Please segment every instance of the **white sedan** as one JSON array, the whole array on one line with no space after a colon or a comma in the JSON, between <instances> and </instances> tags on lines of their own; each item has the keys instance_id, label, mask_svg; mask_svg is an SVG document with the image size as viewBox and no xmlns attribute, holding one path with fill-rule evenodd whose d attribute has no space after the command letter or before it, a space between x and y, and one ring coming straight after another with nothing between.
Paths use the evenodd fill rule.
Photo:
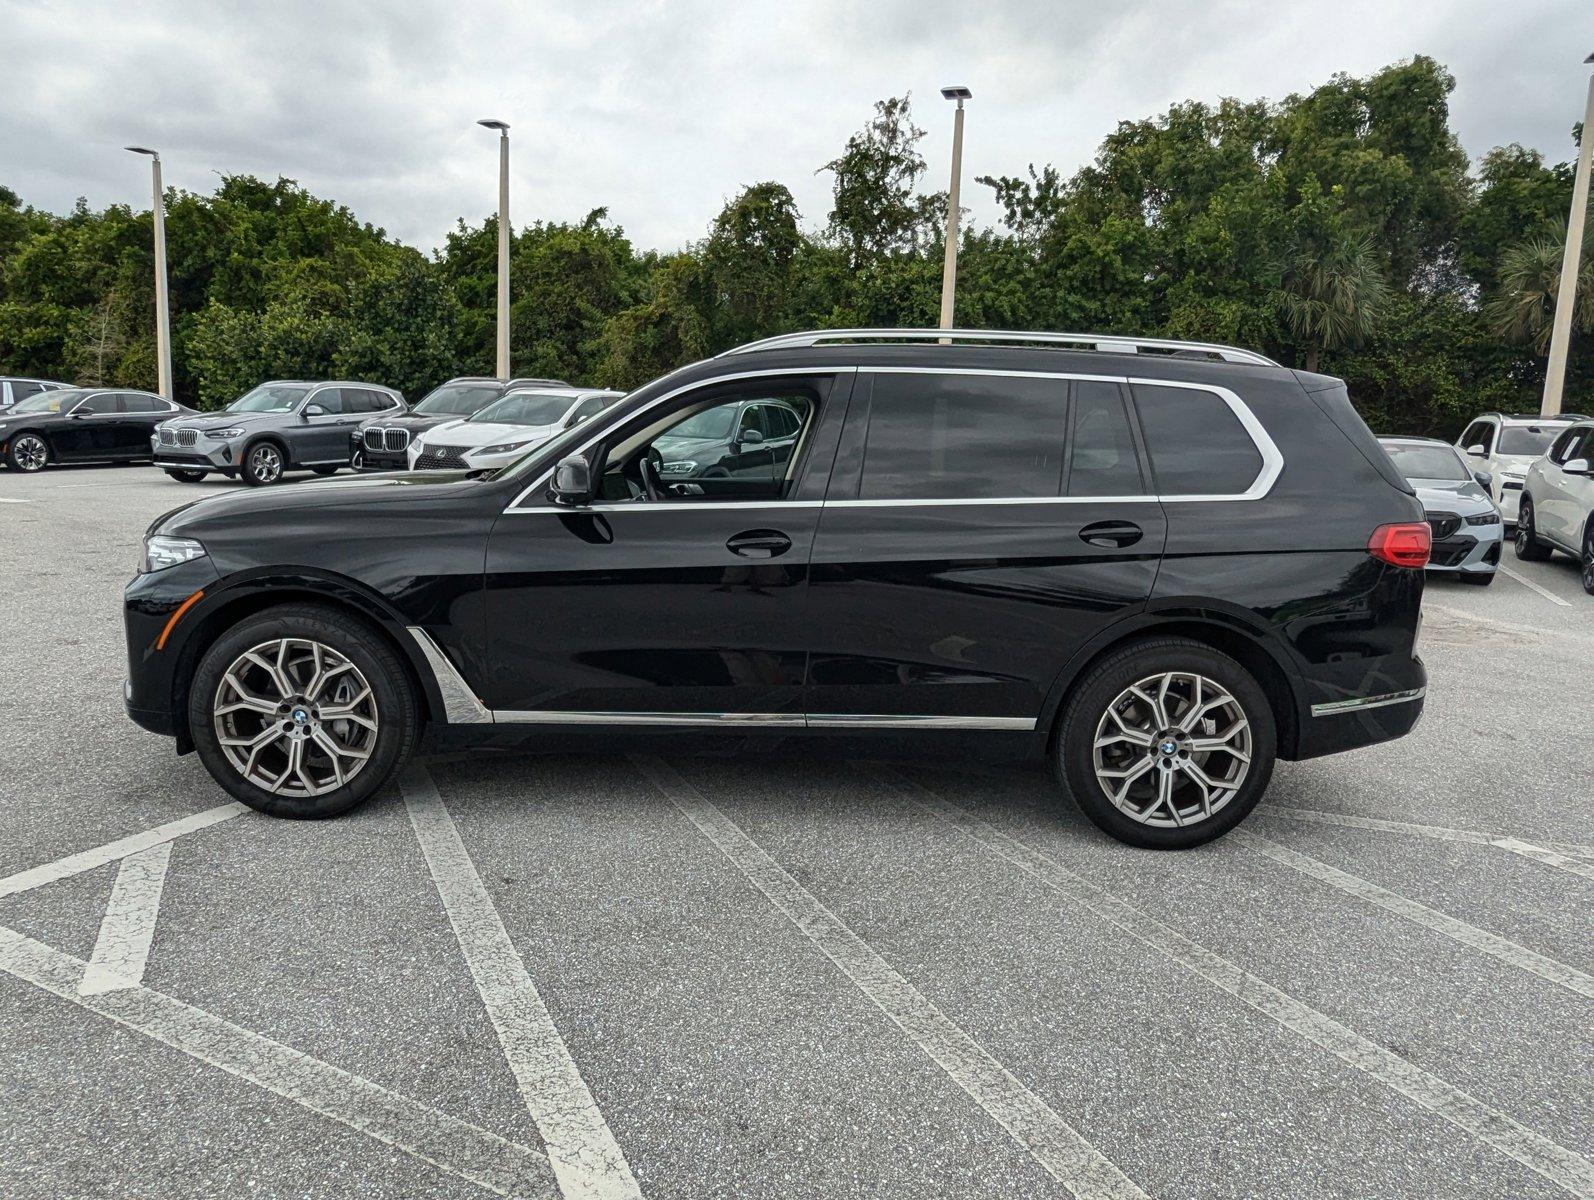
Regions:
<instances>
[{"instance_id":1,"label":"white sedan","mask_svg":"<svg viewBox=\"0 0 1594 1200\"><path fill-rule=\"evenodd\" d=\"M410 469L484 469L505 466L559 433L585 421L623 396L621 392L592 389L546 387L512 391L468 418L439 425L412 440L407 452Z\"/></svg>"}]
</instances>

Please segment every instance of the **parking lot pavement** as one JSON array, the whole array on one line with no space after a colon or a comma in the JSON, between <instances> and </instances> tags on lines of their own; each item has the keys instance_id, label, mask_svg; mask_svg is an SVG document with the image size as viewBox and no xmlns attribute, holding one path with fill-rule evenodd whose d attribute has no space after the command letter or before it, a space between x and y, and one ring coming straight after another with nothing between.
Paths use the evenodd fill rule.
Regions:
<instances>
[{"instance_id":1,"label":"parking lot pavement","mask_svg":"<svg viewBox=\"0 0 1594 1200\"><path fill-rule=\"evenodd\" d=\"M422 761L369 806L332 823L278 823L232 807L199 766L124 720L119 595L153 516L228 485L182 486L147 468L0 473L0 566L10 619L0 625L0 1127L0 1197L638 1196L1593 1197L1594 834L1590 829L1594 609L1569 561L1516 563L1488 589L1431 583L1421 644L1432 680L1424 722L1400 743L1279 768L1267 802L1239 834L1194 852L1161 856L1108 842L1058 797L1039 769L846 760L793 745L692 756L661 742L612 756L497 754Z\"/></svg>"}]
</instances>

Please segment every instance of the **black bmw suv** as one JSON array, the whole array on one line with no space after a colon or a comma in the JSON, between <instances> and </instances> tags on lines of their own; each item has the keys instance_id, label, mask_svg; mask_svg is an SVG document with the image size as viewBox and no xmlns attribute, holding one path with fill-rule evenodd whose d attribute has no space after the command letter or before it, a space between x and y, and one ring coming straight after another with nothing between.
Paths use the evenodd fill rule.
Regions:
<instances>
[{"instance_id":1,"label":"black bmw suv","mask_svg":"<svg viewBox=\"0 0 1594 1200\"><path fill-rule=\"evenodd\" d=\"M349 465L356 471L384 471L405 470L408 466L407 450L412 439L441 424L473 415L515 388L537 386L568 387L563 381L538 378L516 378L508 380L486 377L463 376L449 380L433 389L418 403L405 413L389 415L360 424L352 433L349 449Z\"/></svg>"},{"instance_id":2,"label":"black bmw suv","mask_svg":"<svg viewBox=\"0 0 1594 1200\"><path fill-rule=\"evenodd\" d=\"M329 817L362 802L391 777L428 724L480 735L535 728L596 733L645 728L972 740L993 755L1049 755L1059 782L1094 822L1120 840L1161 849L1193 846L1234 828L1263 796L1276 758L1303 759L1400 737L1419 719L1427 678L1415 651L1429 533L1420 503L1355 412L1341 380L1287 369L1245 349L1092 335L859 330L798 334L752 344L661 378L496 473L425 472L206 499L155 521L125 603L131 718L197 752L220 785L251 807L286 817ZM683 430L754 401L780 406L800 421L789 452L725 474L666 472Z\"/></svg>"}]
</instances>

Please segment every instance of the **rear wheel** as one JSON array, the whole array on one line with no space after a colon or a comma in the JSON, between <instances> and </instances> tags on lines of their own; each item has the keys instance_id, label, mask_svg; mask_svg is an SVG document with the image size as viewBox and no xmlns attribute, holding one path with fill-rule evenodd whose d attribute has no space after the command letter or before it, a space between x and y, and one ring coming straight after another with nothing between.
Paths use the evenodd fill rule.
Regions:
<instances>
[{"instance_id":1,"label":"rear wheel","mask_svg":"<svg viewBox=\"0 0 1594 1200\"><path fill-rule=\"evenodd\" d=\"M12 468L21 472L32 473L43 469L49 464L51 456L49 446L41 436L31 433L24 433L12 439L7 454L7 461Z\"/></svg>"},{"instance_id":2,"label":"rear wheel","mask_svg":"<svg viewBox=\"0 0 1594 1200\"><path fill-rule=\"evenodd\" d=\"M259 442L248 448L245 454L241 469L242 478L249 486L262 486L276 483L281 480L286 464L282 449L273 442Z\"/></svg>"},{"instance_id":3,"label":"rear wheel","mask_svg":"<svg viewBox=\"0 0 1594 1200\"><path fill-rule=\"evenodd\" d=\"M172 479L187 483L194 483L202 481L206 477L206 472L197 470L177 469L166 469L165 473Z\"/></svg>"},{"instance_id":4,"label":"rear wheel","mask_svg":"<svg viewBox=\"0 0 1594 1200\"><path fill-rule=\"evenodd\" d=\"M384 640L357 620L321 606L296 605L270 609L247 619L213 643L201 659L190 688L188 722L195 747L211 775L238 800L272 816L322 819L350 810L378 790L407 759L417 738L420 710L402 663Z\"/></svg>"},{"instance_id":5,"label":"rear wheel","mask_svg":"<svg viewBox=\"0 0 1594 1200\"><path fill-rule=\"evenodd\" d=\"M1517 525L1514 541L1514 550L1517 557L1525 561L1546 561L1552 557L1553 549L1539 540L1536 534L1534 518L1534 508L1531 500L1524 496L1520 501Z\"/></svg>"},{"instance_id":6,"label":"rear wheel","mask_svg":"<svg viewBox=\"0 0 1594 1200\"><path fill-rule=\"evenodd\" d=\"M1258 682L1234 659L1193 640L1168 638L1134 644L1110 655L1087 675L1066 705L1053 745L1054 769L1087 817L1105 832L1127 844L1158 849L1184 849L1212 840L1234 828L1257 805L1269 782L1276 754L1276 728L1271 708Z\"/></svg>"}]
</instances>

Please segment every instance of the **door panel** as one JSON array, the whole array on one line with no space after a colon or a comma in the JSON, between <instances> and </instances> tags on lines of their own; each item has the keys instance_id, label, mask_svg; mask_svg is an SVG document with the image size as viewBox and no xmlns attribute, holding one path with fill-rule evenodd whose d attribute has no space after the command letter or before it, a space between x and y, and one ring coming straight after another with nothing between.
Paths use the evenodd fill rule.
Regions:
<instances>
[{"instance_id":1,"label":"door panel","mask_svg":"<svg viewBox=\"0 0 1594 1200\"><path fill-rule=\"evenodd\" d=\"M340 389L324 387L308 398L305 405L318 404L329 410L325 415L303 417L302 412L298 428L288 428L287 434L293 449L294 460L297 464L340 462L347 460L350 430L363 419L358 413L346 413Z\"/></svg>"}]
</instances>

